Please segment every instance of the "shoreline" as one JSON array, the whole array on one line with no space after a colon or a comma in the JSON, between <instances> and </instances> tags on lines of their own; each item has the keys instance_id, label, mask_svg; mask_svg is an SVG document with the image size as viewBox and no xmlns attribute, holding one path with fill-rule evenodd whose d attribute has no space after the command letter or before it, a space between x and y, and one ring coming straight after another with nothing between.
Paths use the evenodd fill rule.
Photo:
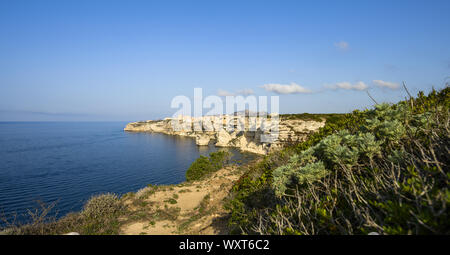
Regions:
<instances>
[{"instance_id":1,"label":"shoreline","mask_svg":"<svg viewBox=\"0 0 450 255\"><path fill-rule=\"evenodd\" d=\"M311 134L324 126L329 115L325 114L317 114L317 116L304 116L296 118L290 115L286 116L282 115L278 124L275 124L269 121L266 125L261 119L255 119L255 130L250 130L250 123L254 123L248 117L230 116L234 119L231 122L233 126L232 130L228 131L222 128L227 116L221 117L216 117L211 120L209 115L201 118L185 117L189 119L190 127L188 126L183 130L179 131L172 127L172 118L167 118L160 120L155 120L141 121L128 123L124 129L127 132L146 132L187 137L191 137L195 139L197 145L201 146L213 144L218 147L234 147L246 152L251 152L256 154L265 155L269 153L280 149L288 144L300 142L304 141ZM199 121L205 124L201 131L195 131L193 127ZM276 128L277 131L275 136L272 131L264 131L262 126L269 125L270 129ZM243 125L244 129L240 131L237 125ZM270 140L266 140L269 136Z\"/></svg>"},{"instance_id":2,"label":"shoreline","mask_svg":"<svg viewBox=\"0 0 450 255\"><path fill-rule=\"evenodd\" d=\"M191 181L185 180L179 183L156 185L151 183L146 186L140 188L136 191L129 191L120 195L113 193L93 193L80 210L70 211L64 215L58 218L52 218L47 222L43 222L47 219L40 219L40 223L47 225L57 224L75 216L81 216L86 210L86 205L91 201L97 198L110 195L116 196L118 202L126 206L132 206L131 212L136 212L136 207L143 206L156 203L169 205L169 207L164 207L175 217L176 212L172 211L177 206L171 206L173 202L169 197L161 197L155 200L147 196L152 194L171 193L180 191L179 200L184 200L185 193L190 193L186 196L194 196L181 203L183 205L179 210L180 215L184 214L181 219L173 219L172 225L178 225L183 223L183 229L189 224L183 221L188 219L186 215L192 213L194 208L198 209L202 201L202 207L211 209L209 201L217 205L217 194L226 194L222 192L225 187L231 188L232 183L243 173L237 174L240 168L244 167L254 161L259 159L261 155L249 152L239 151L243 155L251 155L249 159L244 159L234 160L222 168L196 181ZM108 234L141 234L136 232L136 226L131 226L131 231L127 226L133 223L133 216L129 216L125 218L120 218L121 224L119 232ZM0 231L0 235L7 235L16 234L17 229L30 226L35 224L35 222L30 222L26 223L18 223L19 225L5 228ZM78 234L74 230L57 233L51 233L57 235ZM171 233L163 232L158 224L156 230L160 234L180 234L177 232ZM225 184L221 182L223 178L231 180ZM148 217L152 217L152 211L147 211ZM211 200L206 201L205 196L211 197ZM153 201L149 203L145 201L149 199ZM218 150L227 148L216 147ZM217 212L217 207L214 207L214 211ZM217 192L209 192L213 189ZM166 217L164 223L168 223ZM213 212L208 209L208 213ZM189 223L193 220L189 218ZM141 224L141 222L134 222L135 223ZM221 183L218 187L217 183ZM192 203L196 203L194 207ZM223 214L223 210L219 213Z\"/></svg>"}]
</instances>

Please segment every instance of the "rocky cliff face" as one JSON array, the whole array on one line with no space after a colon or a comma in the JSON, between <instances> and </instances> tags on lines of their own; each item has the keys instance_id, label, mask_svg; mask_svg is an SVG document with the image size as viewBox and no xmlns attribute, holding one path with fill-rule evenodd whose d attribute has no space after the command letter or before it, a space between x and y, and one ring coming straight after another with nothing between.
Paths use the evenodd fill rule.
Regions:
<instances>
[{"instance_id":1,"label":"rocky cliff face","mask_svg":"<svg viewBox=\"0 0 450 255\"><path fill-rule=\"evenodd\" d=\"M321 121L303 120L286 120L280 119L278 127L278 135L277 139L269 140L265 139L277 132L263 131L268 129L261 128L263 125L270 126L274 124L270 121L263 122L258 118L251 119L243 117L239 118L234 115L229 123L234 127L234 131L227 131L228 129L223 129L221 125L214 124L225 124L226 120L223 118L213 117L216 119L210 119L210 117L202 117L209 118L208 121L203 122L203 128L194 131L195 124L206 119L190 118L187 126L183 129L178 129L172 125L173 121L169 118L162 120L153 120L129 123L124 130L134 132L152 132L173 135L185 136L195 138L197 145L206 145L213 144L220 147L236 147L243 151L261 154L265 154L282 146L287 143L303 141L312 132L314 132L325 125L325 120ZM240 125L244 128L238 130L236 125Z\"/></svg>"}]
</instances>

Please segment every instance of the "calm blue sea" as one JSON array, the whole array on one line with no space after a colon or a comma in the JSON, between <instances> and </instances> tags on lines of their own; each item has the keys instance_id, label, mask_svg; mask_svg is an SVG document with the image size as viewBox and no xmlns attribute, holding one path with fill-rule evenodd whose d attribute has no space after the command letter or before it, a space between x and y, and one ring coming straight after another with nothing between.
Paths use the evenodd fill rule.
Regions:
<instances>
[{"instance_id":1,"label":"calm blue sea","mask_svg":"<svg viewBox=\"0 0 450 255\"><path fill-rule=\"evenodd\" d=\"M26 221L26 210L34 208L38 205L36 201L41 201L48 204L57 201L55 212L62 216L71 211L78 211L89 197L95 194L110 192L121 194L137 190L149 184L175 184L184 181L186 170L195 159L217 149L213 147L196 146L194 139L159 134L123 132L126 122L0 122L0 215L6 216L10 221L13 213L17 213L19 221ZM239 154L235 149L234 154Z\"/></svg>"}]
</instances>

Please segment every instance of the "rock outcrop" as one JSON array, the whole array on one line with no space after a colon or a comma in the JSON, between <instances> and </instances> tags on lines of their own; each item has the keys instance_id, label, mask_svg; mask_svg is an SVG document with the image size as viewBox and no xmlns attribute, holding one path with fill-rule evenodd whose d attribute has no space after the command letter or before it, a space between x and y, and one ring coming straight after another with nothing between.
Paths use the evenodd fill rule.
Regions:
<instances>
[{"instance_id":1,"label":"rock outcrop","mask_svg":"<svg viewBox=\"0 0 450 255\"><path fill-rule=\"evenodd\" d=\"M296 119L292 120L285 120L281 119L278 123L277 132L274 120L267 119L231 116L227 119L226 117L215 117L209 116L201 118L185 117L182 119L175 119L167 118L163 120L153 120L128 123L124 130L132 132L148 132L161 133L169 135L174 135L191 137L195 139L197 145L206 145L213 144L220 147L236 147L243 151L261 154L265 154L272 150L277 149L287 143L298 142L303 141L312 132L314 132L325 125L325 120L321 121L305 120ZM175 127L173 123L183 123L183 128ZM226 123L232 123L228 126L234 129L226 128L224 129Z\"/></svg>"}]
</instances>

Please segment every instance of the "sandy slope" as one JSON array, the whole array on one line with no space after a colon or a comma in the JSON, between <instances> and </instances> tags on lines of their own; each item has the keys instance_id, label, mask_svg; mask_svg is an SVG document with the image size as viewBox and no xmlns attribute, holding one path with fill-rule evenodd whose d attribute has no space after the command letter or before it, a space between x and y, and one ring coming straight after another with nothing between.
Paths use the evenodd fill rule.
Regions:
<instances>
[{"instance_id":1,"label":"sandy slope","mask_svg":"<svg viewBox=\"0 0 450 255\"><path fill-rule=\"evenodd\" d=\"M205 180L177 185L172 186L148 187L138 191L135 195L124 198L124 202L132 213L128 216L121 219L122 223L121 234L129 234L133 235L146 234L159 234L163 235L178 234L226 234L227 215L223 207L223 200L227 195L234 181L238 179L240 175L239 170L235 167L226 167L216 172L210 177L206 177Z\"/></svg>"}]
</instances>

